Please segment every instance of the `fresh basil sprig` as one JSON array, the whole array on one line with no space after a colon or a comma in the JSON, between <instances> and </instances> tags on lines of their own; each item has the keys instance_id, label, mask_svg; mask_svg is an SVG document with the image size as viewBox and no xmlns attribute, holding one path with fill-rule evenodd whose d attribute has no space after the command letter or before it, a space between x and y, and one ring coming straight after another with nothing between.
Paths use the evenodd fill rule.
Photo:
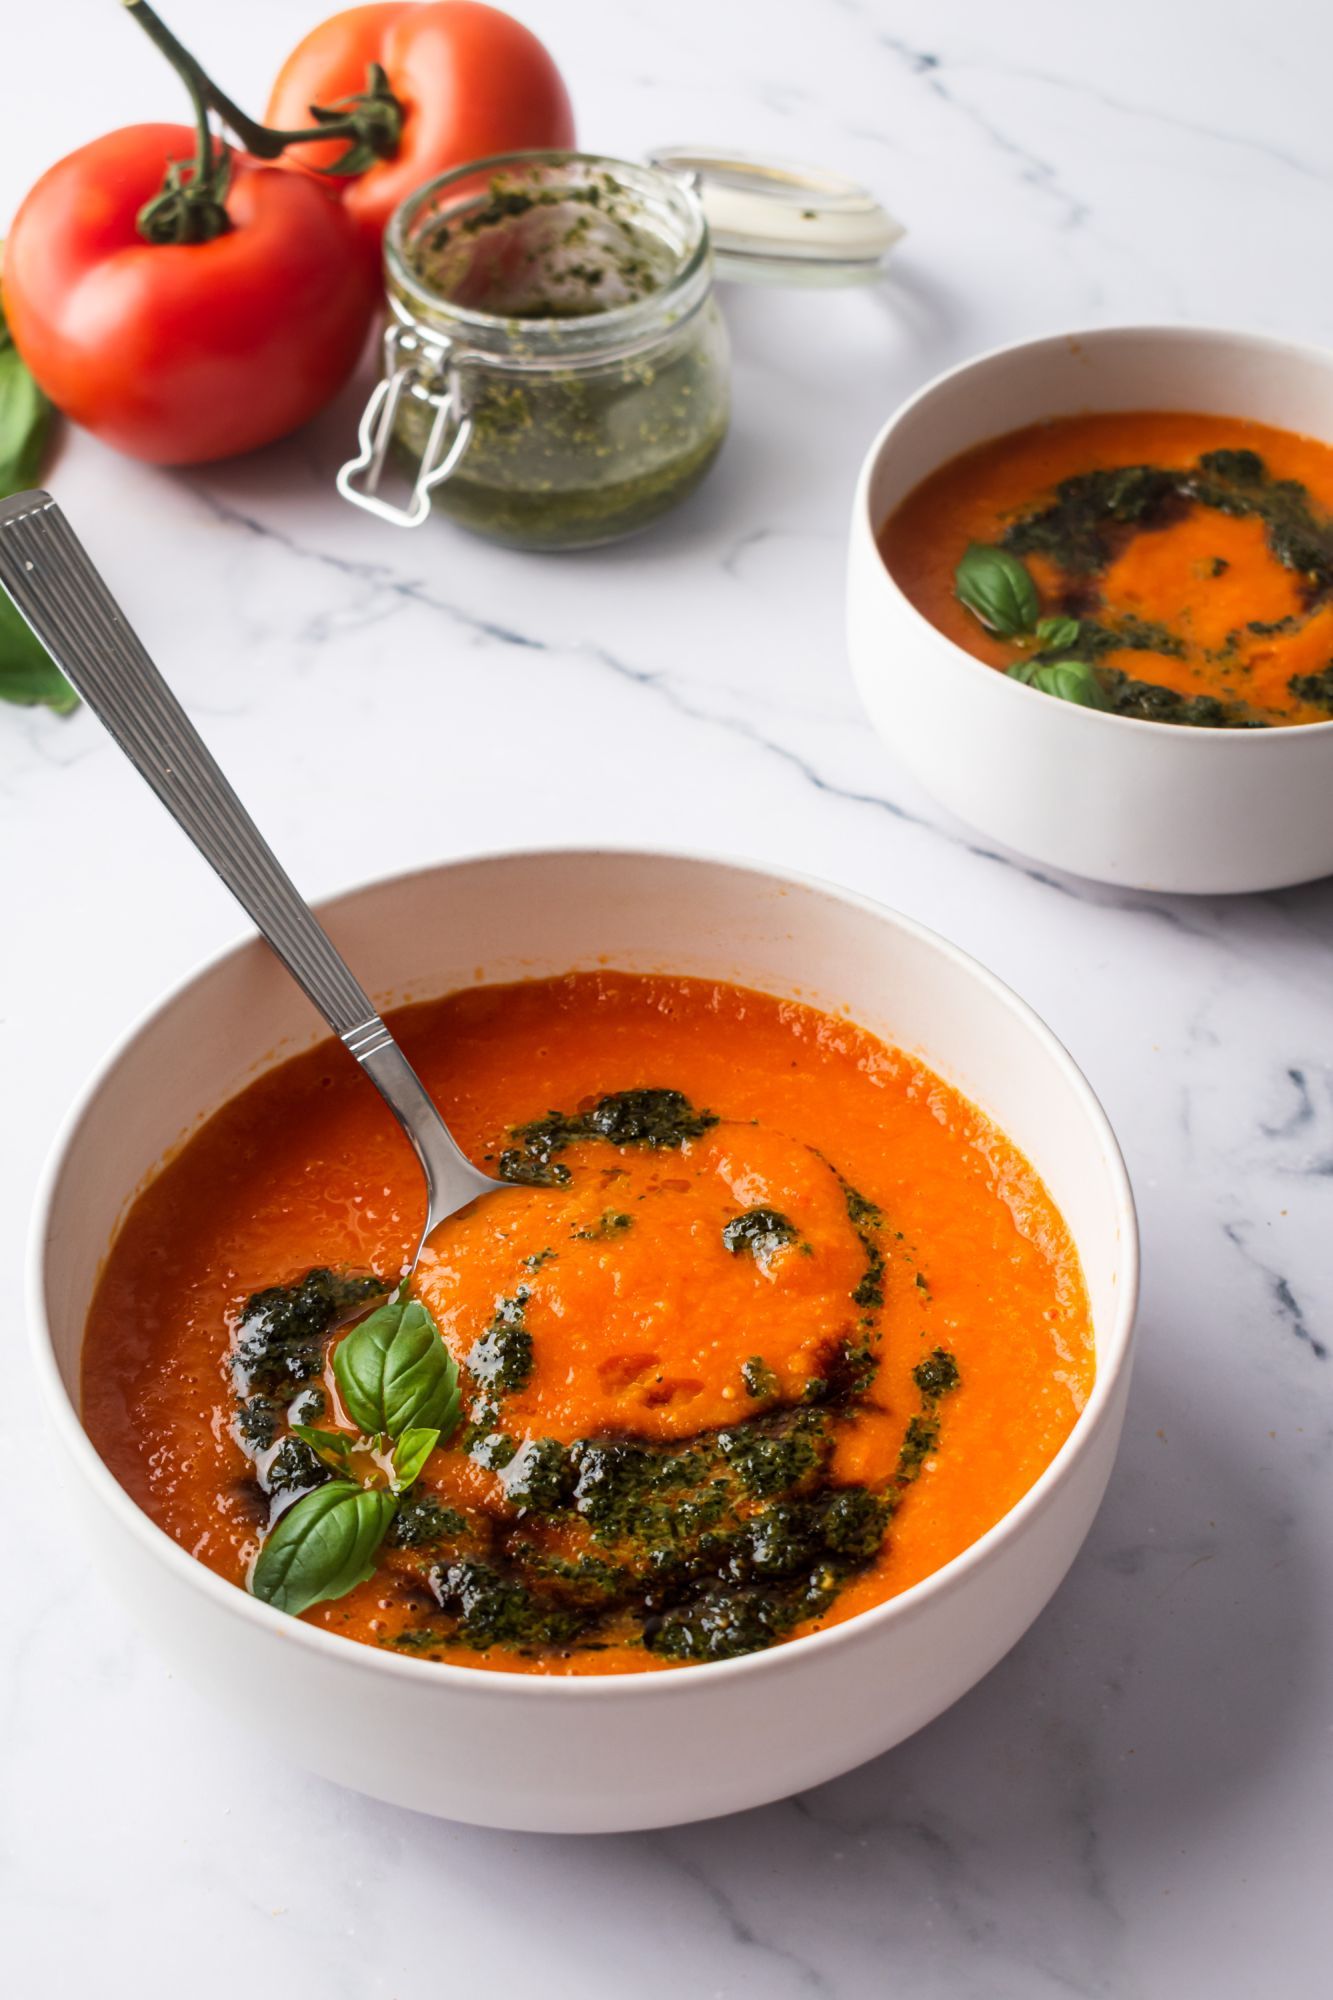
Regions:
<instances>
[{"instance_id":1,"label":"fresh basil sprig","mask_svg":"<svg viewBox=\"0 0 1333 2000\"><path fill-rule=\"evenodd\" d=\"M1111 701L1094 668L1085 661L1071 659L1051 662L1024 660L1013 663L1006 671L1008 676L1060 700L1100 710L1109 710Z\"/></svg>"},{"instance_id":2,"label":"fresh basil sprig","mask_svg":"<svg viewBox=\"0 0 1333 2000\"><path fill-rule=\"evenodd\" d=\"M1050 659L1049 654L1078 644L1081 622L1066 615L1038 618L1039 596L1026 566L1003 548L973 542L954 571L956 597L992 632L1020 643L1035 642L1038 653L1014 662L1005 670L1008 676L1063 701L1100 710L1110 709L1111 700L1091 663L1076 658Z\"/></svg>"},{"instance_id":3,"label":"fresh basil sprig","mask_svg":"<svg viewBox=\"0 0 1333 2000\"><path fill-rule=\"evenodd\" d=\"M995 548L986 542L971 542L952 577L958 599L991 632L1026 645L1028 641L1046 655L1079 644L1079 621L1076 617L1038 618L1041 600L1027 566L1005 548ZM1042 686L1027 670L1016 672L1012 665L1008 672L1032 686ZM1082 694L1065 694L1066 701L1081 700L1091 709L1104 705ZM1046 666L1077 666L1078 662L1050 659ZM1044 691L1055 695L1055 685ZM1095 689L1102 686L1093 675Z\"/></svg>"},{"instance_id":4,"label":"fresh basil sprig","mask_svg":"<svg viewBox=\"0 0 1333 2000\"><path fill-rule=\"evenodd\" d=\"M461 1402L457 1366L425 1307L415 1300L394 1300L376 1310L354 1327L335 1349L333 1363L338 1389L347 1412L365 1433L398 1439L411 1428L433 1428L446 1436L457 1421Z\"/></svg>"},{"instance_id":5,"label":"fresh basil sprig","mask_svg":"<svg viewBox=\"0 0 1333 2000\"><path fill-rule=\"evenodd\" d=\"M265 1539L250 1575L251 1593L281 1610L297 1614L321 1602L342 1596L374 1572L376 1556L402 1497L417 1479L438 1442L454 1428L462 1408L457 1366L427 1309L417 1301L395 1300L366 1317L345 1336L332 1355L335 1376L346 1411L369 1439L394 1440L390 1485L361 1486L352 1476L352 1454L359 1441L348 1434L296 1423L290 1428L336 1473L335 1479L307 1493L283 1512Z\"/></svg>"},{"instance_id":6,"label":"fresh basil sprig","mask_svg":"<svg viewBox=\"0 0 1333 2000\"><path fill-rule=\"evenodd\" d=\"M960 602L990 630L1002 637L1013 639L1032 633L1040 611L1037 589L1025 565L1006 549L974 542L968 546L955 570L955 592Z\"/></svg>"},{"instance_id":7,"label":"fresh basil sprig","mask_svg":"<svg viewBox=\"0 0 1333 2000\"><path fill-rule=\"evenodd\" d=\"M349 1480L334 1480L309 1493L284 1512L266 1538L250 1575L251 1593L278 1609L296 1615L320 1602L342 1596L373 1574L378 1552L398 1504L394 1495L385 1488L365 1488Z\"/></svg>"},{"instance_id":8,"label":"fresh basil sprig","mask_svg":"<svg viewBox=\"0 0 1333 2000\"><path fill-rule=\"evenodd\" d=\"M0 498L25 489L36 483L52 420L52 407L21 358L0 308ZM65 715L77 706L77 695L5 594L0 588L0 699L21 705L44 704Z\"/></svg>"},{"instance_id":9,"label":"fresh basil sprig","mask_svg":"<svg viewBox=\"0 0 1333 2000\"><path fill-rule=\"evenodd\" d=\"M1040 654L1049 655L1077 645L1080 634L1080 620L1066 615L1038 617L1039 599L1035 584L1025 565L1004 548L974 542L967 548L955 571L955 595L990 631L1021 644L1032 642ZM1006 669L1011 676L1065 699L1096 707L1106 707L1100 683L1091 667L1080 661L1047 659L1039 666L1030 658Z\"/></svg>"}]
</instances>

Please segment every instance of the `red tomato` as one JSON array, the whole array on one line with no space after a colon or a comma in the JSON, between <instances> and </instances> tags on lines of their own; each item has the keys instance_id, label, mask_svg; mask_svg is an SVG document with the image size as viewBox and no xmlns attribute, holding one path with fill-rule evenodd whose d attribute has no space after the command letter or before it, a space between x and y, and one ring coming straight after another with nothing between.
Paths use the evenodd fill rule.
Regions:
<instances>
[{"instance_id":1,"label":"red tomato","mask_svg":"<svg viewBox=\"0 0 1333 2000\"><path fill-rule=\"evenodd\" d=\"M159 191L168 161L194 158L195 133L179 124L145 124L114 131L69 155L40 178L21 206L4 248L4 302L15 344L41 387L71 418L128 455L163 464L191 464L246 451L288 434L318 411L345 381L362 349L378 296L349 218L327 183L234 155L224 204L233 227L207 243L151 245L136 233L136 213Z\"/></svg>"},{"instance_id":2,"label":"red tomato","mask_svg":"<svg viewBox=\"0 0 1333 2000\"><path fill-rule=\"evenodd\" d=\"M523 149L563 149L574 145L573 114L562 78L544 47L530 31L501 11L472 0L385 0L385 4L358 5L328 19L297 46L278 75L264 122L285 131L309 127L311 104L325 105L364 92L369 65L379 62L405 114L396 154L343 183L345 203L377 260L383 229L396 206L423 183L452 168L483 156ZM287 160L310 167L326 166L347 149L345 140L292 148Z\"/></svg>"}]
</instances>

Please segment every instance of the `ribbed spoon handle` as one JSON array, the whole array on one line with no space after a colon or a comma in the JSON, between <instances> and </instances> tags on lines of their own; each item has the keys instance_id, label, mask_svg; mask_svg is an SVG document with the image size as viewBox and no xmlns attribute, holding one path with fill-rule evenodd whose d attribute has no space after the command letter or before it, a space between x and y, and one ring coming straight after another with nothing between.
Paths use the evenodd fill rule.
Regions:
<instances>
[{"instance_id":1,"label":"ribbed spoon handle","mask_svg":"<svg viewBox=\"0 0 1333 2000\"><path fill-rule=\"evenodd\" d=\"M75 688L250 915L335 1032L341 1035L365 1022L376 1011L249 816L120 609L54 499L37 490L0 501L0 581L31 628Z\"/></svg>"},{"instance_id":2,"label":"ribbed spoon handle","mask_svg":"<svg viewBox=\"0 0 1333 2000\"><path fill-rule=\"evenodd\" d=\"M52 496L34 490L0 501L0 583L32 630L91 709L238 900L305 993L385 1096L421 1159L429 1183L431 1216L448 1213L493 1184L467 1161L373 1004L277 860L145 650Z\"/></svg>"}]
</instances>

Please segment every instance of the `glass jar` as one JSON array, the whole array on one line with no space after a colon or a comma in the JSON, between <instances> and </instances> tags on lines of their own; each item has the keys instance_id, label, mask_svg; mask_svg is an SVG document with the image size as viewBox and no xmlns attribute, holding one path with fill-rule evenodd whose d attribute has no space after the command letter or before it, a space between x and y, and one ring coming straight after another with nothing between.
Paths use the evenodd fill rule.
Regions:
<instances>
[{"instance_id":1,"label":"glass jar","mask_svg":"<svg viewBox=\"0 0 1333 2000\"><path fill-rule=\"evenodd\" d=\"M477 162L432 181L401 205L386 232L385 257L390 316L384 340L384 373L362 421L360 454L338 476L344 496L401 525L420 524L433 508L489 539L527 549L567 549L612 541L647 526L697 488L721 449L729 418L729 344L713 291L709 232L702 205L686 181L657 169L586 154L525 153ZM380 483L395 463L409 484L405 505L386 497Z\"/></svg>"}]
</instances>

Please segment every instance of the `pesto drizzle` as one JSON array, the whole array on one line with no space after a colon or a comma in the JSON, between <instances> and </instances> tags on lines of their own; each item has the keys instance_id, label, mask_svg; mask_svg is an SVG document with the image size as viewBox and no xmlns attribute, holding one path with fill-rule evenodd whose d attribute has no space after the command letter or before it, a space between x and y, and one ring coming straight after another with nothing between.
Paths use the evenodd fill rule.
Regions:
<instances>
[{"instance_id":1,"label":"pesto drizzle","mask_svg":"<svg viewBox=\"0 0 1333 2000\"><path fill-rule=\"evenodd\" d=\"M534 1361L527 1285L496 1298L492 1319L465 1358L475 1389L462 1447L497 1474L507 1509L464 1514L420 1487L402 1497L387 1533L397 1585L432 1610L424 1622L385 1643L427 1655L459 1644L479 1650L597 1649L636 1633L644 1648L670 1661L719 1660L767 1646L828 1609L847 1580L875 1560L902 1494L940 1444L938 1405L960 1379L953 1356L938 1347L913 1370L921 1407L908 1418L894 1473L881 1490L833 1478L837 1425L852 1418L876 1371L877 1320L885 1299L884 1217L880 1206L839 1177L848 1217L866 1259L850 1298L858 1310L855 1334L830 1336L799 1402L783 1403L778 1375L759 1354L745 1362L741 1377L758 1410L680 1443L658 1444L626 1436L515 1439L503 1430L503 1403L528 1385ZM241 1310L234 1346L239 1432L262 1469L263 1492L283 1495L311 1490L333 1476L312 1445L286 1427L320 1418L326 1399L318 1382L332 1329L386 1290L380 1280L321 1271L254 1295ZM509 1180L564 1181L571 1171L557 1156L578 1139L669 1150L707 1132L718 1120L674 1090L647 1088L611 1094L582 1114L555 1112L515 1129L501 1166ZM763 1208L743 1211L723 1230L726 1250L760 1262L802 1247L790 1218ZM609 1210L593 1228L573 1233L613 1242L631 1219ZM522 1261L533 1271L557 1253L549 1247Z\"/></svg>"},{"instance_id":2,"label":"pesto drizzle","mask_svg":"<svg viewBox=\"0 0 1333 2000\"><path fill-rule=\"evenodd\" d=\"M1063 607L1076 618L1077 635L1030 656L1034 667L1072 659L1096 666L1111 712L1134 718L1194 727L1253 728L1267 725L1243 703L1204 694L1188 695L1098 664L1105 652L1129 650L1183 658L1185 643L1166 627L1129 616L1100 621L1085 614L1097 604L1096 581L1133 535L1166 527L1197 505L1231 517L1258 519L1273 557L1299 578L1303 612L1272 621L1251 620L1245 629L1259 637L1289 634L1333 594L1333 520L1315 508L1307 488L1298 481L1273 478L1259 453L1229 448L1203 453L1193 466L1179 470L1146 464L1097 469L1059 481L1049 502L1011 521L1001 537L1002 548L1013 556L1042 555L1068 580ZM1333 663L1317 673L1293 675L1287 685L1295 697L1333 711ZM1236 630L1218 659L1228 659L1242 634ZM1211 572L1220 576L1229 565L1218 557Z\"/></svg>"},{"instance_id":3,"label":"pesto drizzle","mask_svg":"<svg viewBox=\"0 0 1333 2000\"><path fill-rule=\"evenodd\" d=\"M236 1432L244 1450L257 1461L273 1448L279 1435L291 1422L312 1423L323 1415L327 1400L317 1378L322 1374L329 1337L338 1326L390 1290L389 1284L373 1275L357 1276L319 1266L291 1285L268 1287L249 1296L239 1311L229 1363L237 1391ZM261 1487L267 1494L295 1491L322 1483L329 1474L307 1444L289 1435L258 1475Z\"/></svg>"},{"instance_id":4,"label":"pesto drizzle","mask_svg":"<svg viewBox=\"0 0 1333 2000\"><path fill-rule=\"evenodd\" d=\"M390 1642L425 1654L459 1642L485 1652L496 1645L534 1654L555 1647L597 1648L628 1614L647 1649L675 1662L730 1658L769 1645L828 1608L849 1578L875 1560L902 1494L940 1447L939 1403L962 1379L953 1355L938 1346L913 1370L922 1405L908 1420L894 1475L884 1491L832 1481L830 1469L838 1410L786 1407L665 1448L626 1438L587 1438L567 1447L550 1438L521 1445L504 1473L506 1497L525 1512L505 1528L492 1522L486 1545L459 1546L461 1517L442 1518L422 1573L440 1617ZM575 1558L546 1554L534 1537L528 1519L580 1521L588 1531L589 1551ZM416 1523L429 1502L407 1505L393 1533L401 1546L417 1547Z\"/></svg>"},{"instance_id":5,"label":"pesto drizzle","mask_svg":"<svg viewBox=\"0 0 1333 2000\"><path fill-rule=\"evenodd\" d=\"M497 1170L503 1179L534 1186L569 1182L569 1168L555 1157L578 1140L602 1139L616 1145L640 1145L654 1149L676 1148L689 1138L698 1138L718 1122L715 1113L695 1109L683 1094L672 1089L642 1088L605 1095L590 1111L572 1114L556 1111L514 1129L510 1137L519 1143L501 1152Z\"/></svg>"},{"instance_id":6,"label":"pesto drizzle","mask_svg":"<svg viewBox=\"0 0 1333 2000\"><path fill-rule=\"evenodd\" d=\"M723 1227L722 1238L724 1246L733 1256L747 1253L765 1271L782 1249L796 1240L798 1232L787 1216L769 1208L757 1207L742 1212Z\"/></svg>"}]
</instances>

